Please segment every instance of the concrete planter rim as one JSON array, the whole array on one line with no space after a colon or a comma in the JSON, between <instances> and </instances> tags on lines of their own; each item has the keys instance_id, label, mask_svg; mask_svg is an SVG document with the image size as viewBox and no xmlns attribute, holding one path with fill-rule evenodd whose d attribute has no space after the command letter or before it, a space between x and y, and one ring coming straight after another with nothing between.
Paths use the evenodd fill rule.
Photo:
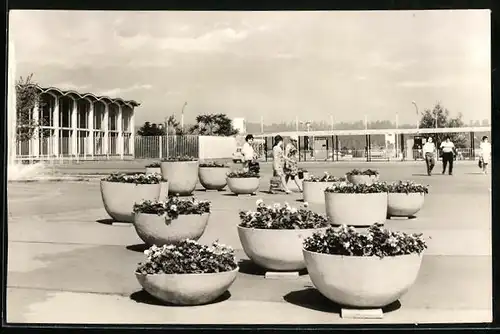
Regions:
<instances>
[{"instance_id":1,"label":"concrete planter rim","mask_svg":"<svg viewBox=\"0 0 500 334\"><path fill-rule=\"evenodd\" d=\"M162 273L156 274L142 274L136 271L134 272L136 276L141 277L154 277L161 276L178 277L190 275L188 276L193 277L198 276L201 278L213 275L228 273L232 273L239 272L239 266L238 266L234 269L229 271L210 273L184 273L166 274Z\"/></svg>"},{"instance_id":2,"label":"concrete planter rim","mask_svg":"<svg viewBox=\"0 0 500 334\"><path fill-rule=\"evenodd\" d=\"M372 259L372 260L376 259L383 260L387 258L398 258L414 256L418 256L422 257L424 255L425 251L425 250L419 254L419 253L402 254L400 255L388 256L380 257L375 255L369 256L355 256L345 255L335 254L321 253L307 250L304 248L302 248L303 252L306 252L314 255L327 256L331 256L343 258L362 259Z\"/></svg>"},{"instance_id":3,"label":"concrete planter rim","mask_svg":"<svg viewBox=\"0 0 500 334\"><path fill-rule=\"evenodd\" d=\"M385 191L383 192L362 193L350 193L334 192L324 190L326 194L344 195L374 195L383 194L387 194L389 193Z\"/></svg>"},{"instance_id":4,"label":"concrete planter rim","mask_svg":"<svg viewBox=\"0 0 500 334\"><path fill-rule=\"evenodd\" d=\"M281 233L286 232L288 231L297 233L299 231L314 231L328 228L330 226L312 228L302 229L265 229L253 228L243 227L238 224L237 227L238 228L244 230L253 230L264 231L262 230L269 231L273 231L268 233Z\"/></svg>"},{"instance_id":5,"label":"concrete planter rim","mask_svg":"<svg viewBox=\"0 0 500 334\"><path fill-rule=\"evenodd\" d=\"M227 176L226 179L260 179L260 176L254 177L231 177Z\"/></svg>"}]
</instances>

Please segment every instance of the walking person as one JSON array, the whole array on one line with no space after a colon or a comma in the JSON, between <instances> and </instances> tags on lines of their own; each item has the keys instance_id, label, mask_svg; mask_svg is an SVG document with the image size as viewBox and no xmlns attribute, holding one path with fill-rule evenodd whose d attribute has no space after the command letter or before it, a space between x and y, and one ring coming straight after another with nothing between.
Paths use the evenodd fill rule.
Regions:
<instances>
[{"instance_id":1,"label":"walking person","mask_svg":"<svg viewBox=\"0 0 500 334\"><path fill-rule=\"evenodd\" d=\"M482 167L482 172L483 174L487 174L487 167L491 160L491 145L488 140L488 136L483 136L482 139L480 146L480 151L481 149L479 160L480 158L480 167Z\"/></svg>"},{"instance_id":2,"label":"walking person","mask_svg":"<svg viewBox=\"0 0 500 334\"><path fill-rule=\"evenodd\" d=\"M453 167L454 157L456 153L455 144L451 141L449 136L448 135L442 143L441 142L440 148L442 152L442 156L443 166L442 174L445 174L446 168L448 164L448 171L449 175L452 175L453 171Z\"/></svg>"},{"instance_id":3,"label":"walking person","mask_svg":"<svg viewBox=\"0 0 500 334\"><path fill-rule=\"evenodd\" d=\"M245 171L249 171L256 157L256 155L252 145L254 138L252 134L248 134L245 138L245 142L242 147L241 152L243 156L243 168Z\"/></svg>"},{"instance_id":4,"label":"walking person","mask_svg":"<svg viewBox=\"0 0 500 334\"><path fill-rule=\"evenodd\" d=\"M285 177L285 181L287 185L290 179L293 179L298 188L299 192L302 192L298 172L298 148L297 150L298 136L296 135L291 135L290 140L291 142L286 145L284 154L286 158L284 167Z\"/></svg>"},{"instance_id":5,"label":"walking person","mask_svg":"<svg viewBox=\"0 0 500 334\"><path fill-rule=\"evenodd\" d=\"M435 165L436 146L433 142L433 141L432 137L428 137L427 141L426 142L423 146L422 151L426 163L427 171L428 176L431 176L432 171Z\"/></svg>"},{"instance_id":6,"label":"walking person","mask_svg":"<svg viewBox=\"0 0 500 334\"><path fill-rule=\"evenodd\" d=\"M278 134L274 139L274 146L272 151L273 157L273 176L270 183L270 188L269 192L274 194L274 190L278 184L277 183L277 178L280 181L282 190L289 195L291 193L286 184L286 177L284 171L284 167L285 159L288 159L284 156L283 145L283 138Z\"/></svg>"}]
</instances>

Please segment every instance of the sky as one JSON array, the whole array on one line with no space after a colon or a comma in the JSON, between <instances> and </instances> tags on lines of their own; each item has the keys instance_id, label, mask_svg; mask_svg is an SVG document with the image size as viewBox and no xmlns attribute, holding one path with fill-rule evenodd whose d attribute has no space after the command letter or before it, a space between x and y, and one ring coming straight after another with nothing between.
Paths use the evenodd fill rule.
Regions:
<instances>
[{"instance_id":1,"label":"sky","mask_svg":"<svg viewBox=\"0 0 500 334\"><path fill-rule=\"evenodd\" d=\"M278 123L284 121L324 121L345 122L364 120L395 120L397 113L400 123L414 124L417 119L414 100L420 112L439 101L454 115L462 113L465 121L490 119L491 110L490 49L490 12L486 10L400 11L248 12L200 12L178 11L149 12L127 11L45 11L10 11L9 26L14 41L18 77L34 74L33 79L42 86L50 86L136 100L142 104L136 110L136 125L146 121L157 122L174 113L178 119L185 101L185 123L191 123L198 114L224 113L231 117L243 117L249 122Z\"/></svg>"}]
</instances>

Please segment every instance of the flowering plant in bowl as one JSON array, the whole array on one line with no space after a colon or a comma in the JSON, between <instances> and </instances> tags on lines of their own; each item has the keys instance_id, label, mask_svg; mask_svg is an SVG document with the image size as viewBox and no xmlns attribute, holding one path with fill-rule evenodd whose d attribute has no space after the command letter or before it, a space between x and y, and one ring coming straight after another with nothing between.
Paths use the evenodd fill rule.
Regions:
<instances>
[{"instance_id":1,"label":"flowering plant in bowl","mask_svg":"<svg viewBox=\"0 0 500 334\"><path fill-rule=\"evenodd\" d=\"M376 256L381 258L389 256L393 256L413 254L421 254L427 247L426 243L422 234L418 233L408 234L404 232L395 232L383 228L381 224L375 224L369 227L367 233L361 233L352 226L348 227L344 224L337 228L331 227L322 232L317 232L304 241L304 249L313 252L333 255L354 256Z\"/></svg>"},{"instance_id":2,"label":"flowering plant in bowl","mask_svg":"<svg viewBox=\"0 0 500 334\"><path fill-rule=\"evenodd\" d=\"M147 200L135 204L133 209L134 213L153 214L160 215L166 215L170 219L177 219L181 215L201 215L210 213L210 201L199 201L194 198L180 198L176 196L172 196L166 201L153 201Z\"/></svg>"},{"instance_id":3,"label":"flowering plant in bowl","mask_svg":"<svg viewBox=\"0 0 500 334\"><path fill-rule=\"evenodd\" d=\"M186 155L182 156L170 157L162 159L162 162L183 162L198 161L198 158L191 156Z\"/></svg>"},{"instance_id":4,"label":"flowering plant in bowl","mask_svg":"<svg viewBox=\"0 0 500 334\"><path fill-rule=\"evenodd\" d=\"M343 177L338 177L331 175L327 172L324 172L324 175L320 177L318 176L311 175L306 179L303 180L306 182L345 182L347 178Z\"/></svg>"},{"instance_id":5,"label":"flowering plant in bowl","mask_svg":"<svg viewBox=\"0 0 500 334\"><path fill-rule=\"evenodd\" d=\"M204 162L200 163L199 167L202 168L228 168L228 165L224 163L220 163L216 161L211 161L207 162Z\"/></svg>"},{"instance_id":6,"label":"flowering plant in bowl","mask_svg":"<svg viewBox=\"0 0 500 334\"><path fill-rule=\"evenodd\" d=\"M252 171L238 170L237 171L233 171L228 173L227 176L229 178L259 178L259 174Z\"/></svg>"},{"instance_id":7,"label":"flowering plant in bowl","mask_svg":"<svg viewBox=\"0 0 500 334\"><path fill-rule=\"evenodd\" d=\"M160 162L154 162L145 166L147 167L145 168L160 168L161 164Z\"/></svg>"},{"instance_id":8,"label":"flowering plant in bowl","mask_svg":"<svg viewBox=\"0 0 500 334\"><path fill-rule=\"evenodd\" d=\"M304 202L304 208L299 208L291 207L287 202L283 205L276 203L273 205L265 205L263 201L260 198L256 203L257 206L256 211L240 211L239 215L240 219L240 223L239 226L246 228L283 230L302 229L308 229L321 228L329 226L327 218L323 215L314 212L308 209L307 210L308 204Z\"/></svg>"},{"instance_id":9,"label":"flowering plant in bowl","mask_svg":"<svg viewBox=\"0 0 500 334\"><path fill-rule=\"evenodd\" d=\"M188 274L217 273L230 271L234 270L238 267L235 258L234 251L231 247L215 242L210 246L201 244L193 240L188 239L174 245L164 245L160 247L154 245L143 252L147 256L146 260L138 265L136 272L144 275L167 274Z\"/></svg>"},{"instance_id":10,"label":"flowering plant in bowl","mask_svg":"<svg viewBox=\"0 0 500 334\"><path fill-rule=\"evenodd\" d=\"M380 173L376 170L368 169L362 170L356 169L354 169L346 173L347 176L358 175L374 176L378 176L379 174Z\"/></svg>"},{"instance_id":11,"label":"flowering plant in bowl","mask_svg":"<svg viewBox=\"0 0 500 334\"><path fill-rule=\"evenodd\" d=\"M370 184L354 184L346 182L340 182L342 183L337 183L330 186L326 188L325 192L329 193L350 194L364 194L383 193L387 193L390 187L384 182L377 182Z\"/></svg>"},{"instance_id":12,"label":"flowering plant in bowl","mask_svg":"<svg viewBox=\"0 0 500 334\"><path fill-rule=\"evenodd\" d=\"M407 194L412 193L419 193L428 194L428 186L424 185L418 184L412 181L397 181L388 185L388 192L393 193L403 193Z\"/></svg>"},{"instance_id":13,"label":"flowering plant in bowl","mask_svg":"<svg viewBox=\"0 0 500 334\"><path fill-rule=\"evenodd\" d=\"M102 181L109 182L122 183L145 184L158 184L162 181L162 176L158 174L148 174L139 173L131 175L132 174L118 173L114 173L102 179Z\"/></svg>"}]
</instances>

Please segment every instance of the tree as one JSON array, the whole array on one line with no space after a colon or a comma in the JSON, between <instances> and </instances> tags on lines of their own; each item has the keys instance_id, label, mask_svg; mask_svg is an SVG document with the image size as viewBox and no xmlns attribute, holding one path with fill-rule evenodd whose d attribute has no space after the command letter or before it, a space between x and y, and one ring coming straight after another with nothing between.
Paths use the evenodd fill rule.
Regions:
<instances>
[{"instance_id":1,"label":"tree","mask_svg":"<svg viewBox=\"0 0 500 334\"><path fill-rule=\"evenodd\" d=\"M460 113L455 118L450 118L450 114L449 110L445 108L439 103L437 103L432 110L426 108L422 114L419 126L421 128L436 128L436 120L437 122L437 127L439 128L448 127L446 128L464 127L465 125L462 118L462 114ZM465 133L436 133L435 136L435 140L438 144L445 140L445 136L449 136L451 141L454 143L457 148L466 148L467 139Z\"/></svg>"},{"instance_id":2,"label":"tree","mask_svg":"<svg viewBox=\"0 0 500 334\"><path fill-rule=\"evenodd\" d=\"M38 131L36 131L39 126L43 125L43 119L35 120L33 117L32 113L35 107L41 108L45 105L41 100L39 91L36 89L36 85L32 80L33 74L30 74L26 79L20 78L16 84L16 111L17 115L16 128L16 140L21 142L30 140L35 137Z\"/></svg>"},{"instance_id":3,"label":"tree","mask_svg":"<svg viewBox=\"0 0 500 334\"><path fill-rule=\"evenodd\" d=\"M174 115L170 115L172 116L169 116L164 124L165 128L166 128L169 135L183 135L187 134L187 132L181 128L180 124L177 120Z\"/></svg>"},{"instance_id":4,"label":"tree","mask_svg":"<svg viewBox=\"0 0 500 334\"><path fill-rule=\"evenodd\" d=\"M198 115L196 118L196 124L191 127L190 130L191 133L200 135L223 136L232 136L238 134L238 130L234 129L232 122L225 114L206 114L204 115Z\"/></svg>"},{"instance_id":5,"label":"tree","mask_svg":"<svg viewBox=\"0 0 500 334\"><path fill-rule=\"evenodd\" d=\"M155 123L146 122L138 129L137 134L141 136L161 136L165 135L165 131L164 128Z\"/></svg>"}]
</instances>

